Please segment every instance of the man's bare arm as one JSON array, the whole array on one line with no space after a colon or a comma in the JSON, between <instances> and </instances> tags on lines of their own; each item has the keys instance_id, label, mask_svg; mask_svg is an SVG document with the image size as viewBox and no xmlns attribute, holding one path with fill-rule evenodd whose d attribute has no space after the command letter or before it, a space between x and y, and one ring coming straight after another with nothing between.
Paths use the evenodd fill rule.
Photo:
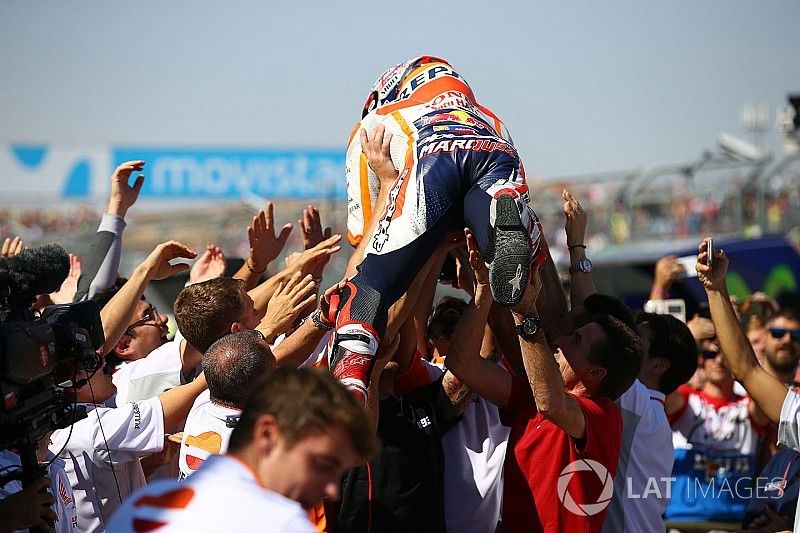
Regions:
<instances>
[{"instance_id":1,"label":"man's bare arm","mask_svg":"<svg viewBox=\"0 0 800 533\"><path fill-rule=\"evenodd\" d=\"M782 406L787 393L786 387L776 378L765 371L758 362L749 341L740 327L730 300L725 279L729 260L723 250L719 250L713 255L713 267L706 264L708 255L707 250L708 241L704 240L700 245L696 266L699 281L705 286L712 318L721 350L729 367L734 375L743 385L752 398L770 420L775 423L779 423Z\"/></svg>"},{"instance_id":2,"label":"man's bare arm","mask_svg":"<svg viewBox=\"0 0 800 533\"><path fill-rule=\"evenodd\" d=\"M581 205L566 188L561 194L565 202L563 207L566 220L565 227L568 249L570 257L570 265L574 265L586 256L585 235L588 216ZM570 272L570 301L572 308L582 304L587 297L597 292L591 274L578 271Z\"/></svg>"},{"instance_id":3,"label":"man's bare arm","mask_svg":"<svg viewBox=\"0 0 800 533\"><path fill-rule=\"evenodd\" d=\"M150 281L163 279L176 273L190 269L189 265L181 263L170 265L169 260L180 258L194 258L197 254L177 241L168 241L157 246L142 263L135 268L130 278L103 308L100 313L105 337L105 341L98 353L106 354L113 348L123 335L131 322L136 304Z\"/></svg>"},{"instance_id":4,"label":"man's bare arm","mask_svg":"<svg viewBox=\"0 0 800 533\"><path fill-rule=\"evenodd\" d=\"M561 374L552 352L546 340L544 333L541 329L533 338L527 339L520 336L519 340L525 369L538 410L545 416L574 438L583 438L585 434L585 418L576 399L565 390ZM536 299L541 288L541 282L538 270L531 272L531 281L526 290L522 300L513 310L515 322L519 325L527 318L538 318L539 314L536 308Z\"/></svg>"},{"instance_id":5,"label":"man's bare arm","mask_svg":"<svg viewBox=\"0 0 800 533\"><path fill-rule=\"evenodd\" d=\"M507 406L511 392L512 384L511 375L493 362L482 358L480 354L481 342L493 300L488 281L488 270L480 253L474 237L469 230L465 230L471 265L475 273L476 284L475 295L460 319L451 338L445 363L448 369L474 392L499 406Z\"/></svg>"}]
</instances>

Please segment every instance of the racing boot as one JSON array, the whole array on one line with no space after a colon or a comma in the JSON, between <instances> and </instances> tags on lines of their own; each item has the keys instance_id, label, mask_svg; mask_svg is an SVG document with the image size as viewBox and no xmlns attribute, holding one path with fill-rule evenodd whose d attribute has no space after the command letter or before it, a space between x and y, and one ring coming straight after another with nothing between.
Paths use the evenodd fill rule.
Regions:
<instances>
[{"instance_id":1,"label":"racing boot","mask_svg":"<svg viewBox=\"0 0 800 533\"><path fill-rule=\"evenodd\" d=\"M343 290L345 298L341 299L341 293L332 298L330 305L331 312L336 314L335 322L337 326L332 339L332 345L329 353L328 366L334 377L342 383L359 402L366 403L369 380L374 364L379 341L376 333L366 324L353 320L349 315L351 299L345 296L354 288L346 286Z\"/></svg>"},{"instance_id":2,"label":"racing boot","mask_svg":"<svg viewBox=\"0 0 800 533\"><path fill-rule=\"evenodd\" d=\"M541 233L538 218L518 190L507 188L499 191L495 194L490 205L489 236L489 248L487 252L487 264L489 265L490 285L494 299L503 306L512 307L520 302L528 284L532 260L541 266L547 256L541 246Z\"/></svg>"}]
</instances>

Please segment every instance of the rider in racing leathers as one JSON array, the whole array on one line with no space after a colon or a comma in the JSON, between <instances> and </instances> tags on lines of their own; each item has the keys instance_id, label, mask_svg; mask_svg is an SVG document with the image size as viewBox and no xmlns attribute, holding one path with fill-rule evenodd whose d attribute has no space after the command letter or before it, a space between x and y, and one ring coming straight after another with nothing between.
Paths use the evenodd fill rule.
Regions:
<instances>
[{"instance_id":1,"label":"rider in racing leathers","mask_svg":"<svg viewBox=\"0 0 800 533\"><path fill-rule=\"evenodd\" d=\"M428 256L433 252L448 229L467 226L471 229L490 268L490 283L495 301L510 307L519 302L527 283L532 259L540 264L546 259L538 219L531 208L522 164L503 124L490 110L478 104L468 84L445 60L424 55L386 70L376 83L364 107L362 120L354 129L349 139L346 161L348 197L348 235L352 244L370 238L359 270L340 291L335 320L335 334L328 364L335 376L355 394L365 401L369 375L378 345L385 330L389 306L405 292ZM399 174L390 192L388 206L372 235L364 235L370 211L377 198L378 180L362 151L359 130L371 131L380 124L391 134L390 154Z\"/></svg>"}]
</instances>

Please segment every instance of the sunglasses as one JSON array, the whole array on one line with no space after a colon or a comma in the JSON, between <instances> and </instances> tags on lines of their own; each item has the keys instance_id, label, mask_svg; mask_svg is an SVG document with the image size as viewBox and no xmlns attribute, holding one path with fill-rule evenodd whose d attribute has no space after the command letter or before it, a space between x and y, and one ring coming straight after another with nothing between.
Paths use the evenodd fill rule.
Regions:
<instances>
[{"instance_id":1,"label":"sunglasses","mask_svg":"<svg viewBox=\"0 0 800 533\"><path fill-rule=\"evenodd\" d=\"M773 328L769 328L769 332L774 339L780 339L784 337L788 332L790 335L792 340L796 342L800 342L800 329Z\"/></svg>"},{"instance_id":2,"label":"sunglasses","mask_svg":"<svg viewBox=\"0 0 800 533\"><path fill-rule=\"evenodd\" d=\"M720 351L704 350L702 350L701 353L702 358L707 360L714 359L720 354Z\"/></svg>"},{"instance_id":3,"label":"sunglasses","mask_svg":"<svg viewBox=\"0 0 800 533\"><path fill-rule=\"evenodd\" d=\"M128 326L125 331L126 334L137 327L144 325L158 325L154 323L158 319L158 314L157 310L155 306L150 305L148 309L141 318Z\"/></svg>"}]
</instances>

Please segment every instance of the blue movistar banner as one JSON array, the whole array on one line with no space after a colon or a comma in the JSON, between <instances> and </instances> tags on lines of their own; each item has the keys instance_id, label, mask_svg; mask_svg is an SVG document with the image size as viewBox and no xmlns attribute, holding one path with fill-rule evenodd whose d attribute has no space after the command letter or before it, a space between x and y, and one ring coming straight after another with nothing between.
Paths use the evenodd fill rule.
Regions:
<instances>
[{"instance_id":1,"label":"blue movistar banner","mask_svg":"<svg viewBox=\"0 0 800 533\"><path fill-rule=\"evenodd\" d=\"M123 161L141 159L146 161L144 173L147 177L141 193L143 197L170 199L207 199L224 198L231 199L253 194L270 198L299 198L324 197L342 199L346 198L344 173L345 155L344 150L330 149L254 150L131 147L112 147L112 168Z\"/></svg>"}]
</instances>

